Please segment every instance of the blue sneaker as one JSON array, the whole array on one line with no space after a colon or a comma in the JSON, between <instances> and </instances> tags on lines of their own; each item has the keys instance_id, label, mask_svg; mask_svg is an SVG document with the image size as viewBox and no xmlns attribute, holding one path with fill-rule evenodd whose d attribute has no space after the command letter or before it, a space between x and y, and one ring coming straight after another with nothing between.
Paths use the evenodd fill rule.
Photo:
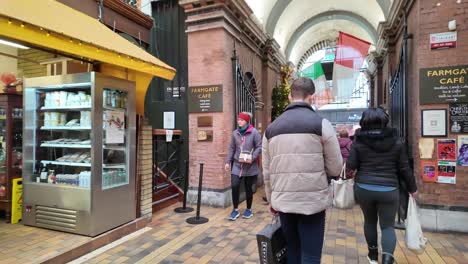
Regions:
<instances>
[{"instance_id":1,"label":"blue sneaker","mask_svg":"<svg viewBox=\"0 0 468 264\"><path fill-rule=\"evenodd\" d=\"M244 212L244 213L242 217L246 219L248 219L252 217L253 215L252 210L250 209L246 209Z\"/></svg>"},{"instance_id":2,"label":"blue sneaker","mask_svg":"<svg viewBox=\"0 0 468 264\"><path fill-rule=\"evenodd\" d=\"M231 213L229 219L229 220L234 221L240 216L240 214L238 210L236 209L234 209Z\"/></svg>"}]
</instances>

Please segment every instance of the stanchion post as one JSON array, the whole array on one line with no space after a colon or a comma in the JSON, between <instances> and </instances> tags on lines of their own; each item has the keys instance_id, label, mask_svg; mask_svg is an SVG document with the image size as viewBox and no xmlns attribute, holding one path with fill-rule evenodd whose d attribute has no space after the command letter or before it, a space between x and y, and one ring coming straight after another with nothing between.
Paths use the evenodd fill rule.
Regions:
<instances>
[{"instance_id":1,"label":"stanchion post","mask_svg":"<svg viewBox=\"0 0 468 264\"><path fill-rule=\"evenodd\" d=\"M198 190L198 194L197 207L196 216L187 219L186 222L190 224L202 224L208 222L209 220L208 218L202 217L200 215L201 198L201 194L203 178L203 169L204 163L200 163L199 185Z\"/></svg>"},{"instance_id":2,"label":"stanchion post","mask_svg":"<svg viewBox=\"0 0 468 264\"><path fill-rule=\"evenodd\" d=\"M194 209L190 207L186 207L187 197L189 182L189 161L187 160L185 160L185 166L184 189L183 206L181 207L176 208L173 210L177 213L185 213L192 212Z\"/></svg>"}]
</instances>

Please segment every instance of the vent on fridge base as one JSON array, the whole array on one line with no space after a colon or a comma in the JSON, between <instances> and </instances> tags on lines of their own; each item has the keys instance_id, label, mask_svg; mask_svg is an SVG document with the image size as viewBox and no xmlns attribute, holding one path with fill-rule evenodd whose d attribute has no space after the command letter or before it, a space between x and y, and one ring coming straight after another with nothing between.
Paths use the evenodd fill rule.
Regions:
<instances>
[{"instance_id":1,"label":"vent on fridge base","mask_svg":"<svg viewBox=\"0 0 468 264\"><path fill-rule=\"evenodd\" d=\"M36 224L42 227L59 230L72 232L76 230L77 212L76 210L63 209L52 207L43 206L37 205L36 207L35 214Z\"/></svg>"}]
</instances>

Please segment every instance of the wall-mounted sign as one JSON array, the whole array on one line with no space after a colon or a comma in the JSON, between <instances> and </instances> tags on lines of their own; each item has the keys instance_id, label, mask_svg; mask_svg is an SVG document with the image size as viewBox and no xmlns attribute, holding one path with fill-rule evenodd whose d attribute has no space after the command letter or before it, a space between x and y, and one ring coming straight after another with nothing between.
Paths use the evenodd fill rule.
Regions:
<instances>
[{"instance_id":1,"label":"wall-mounted sign","mask_svg":"<svg viewBox=\"0 0 468 264\"><path fill-rule=\"evenodd\" d=\"M450 104L449 112L450 116L450 129L451 133L468 133L468 103L464 103L460 104L456 104Z\"/></svg>"},{"instance_id":2,"label":"wall-mounted sign","mask_svg":"<svg viewBox=\"0 0 468 264\"><path fill-rule=\"evenodd\" d=\"M457 32L442 32L444 33L440 33L430 34L430 43L431 49L435 49L452 48L456 47L457 39Z\"/></svg>"},{"instance_id":3,"label":"wall-mounted sign","mask_svg":"<svg viewBox=\"0 0 468 264\"><path fill-rule=\"evenodd\" d=\"M222 85L206 85L208 86L203 86L189 87L188 94L188 109L190 113L221 112L223 111L223 98Z\"/></svg>"},{"instance_id":4,"label":"wall-mounted sign","mask_svg":"<svg viewBox=\"0 0 468 264\"><path fill-rule=\"evenodd\" d=\"M348 117L348 121L359 122L361 120L362 116L361 114L350 114Z\"/></svg>"},{"instance_id":5,"label":"wall-mounted sign","mask_svg":"<svg viewBox=\"0 0 468 264\"><path fill-rule=\"evenodd\" d=\"M459 66L428 68L420 69L420 104L454 103L468 102L468 65L461 65Z\"/></svg>"},{"instance_id":6,"label":"wall-mounted sign","mask_svg":"<svg viewBox=\"0 0 468 264\"><path fill-rule=\"evenodd\" d=\"M172 112L163 112L163 128L166 129L175 129L175 112L171 111Z\"/></svg>"},{"instance_id":7,"label":"wall-mounted sign","mask_svg":"<svg viewBox=\"0 0 468 264\"><path fill-rule=\"evenodd\" d=\"M456 184L456 162L454 161L438 161L438 177L437 182L439 183Z\"/></svg>"},{"instance_id":8,"label":"wall-mounted sign","mask_svg":"<svg viewBox=\"0 0 468 264\"><path fill-rule=\"evenodd\" d=\"M429 160L425 160L421 161L421 172L422 180L425 182L437 182L437 180L438 174L437 176L438 169L437 165L438 165L436 161Z\"/></svg>"},{"instance_id":9,"label":"wall-mounted sign","mask_svg":"<svg viewBox=\"0 0 468 264\"><path fill-rule=\"evenodd\" d=\"M458 154L457 165L460 166L468 166L468 136L464 135L460 135L462 136L458 136Z\"/></svg>"},{"instance_id":10,"label":"wall-mounted sign","mask_svg":"<svg viewBox=\"0 0 468 264\"><path fill-rule=\"evenodd\" d=\"M422 137L447 137L447 109L426 109L421 111Z\"/></svg>"},{"instance_id":11,"label":"wall-mounted sign","mask_svg":"<svg viewBox=\"0 0 468 264\"><path fill-rule=\"evenodd\" d=\"M437 145L437 156L438 160L452 160L452 161L456 160L456 154L457 150L456 145L456 140L454 139L439 139Z\"/></svg>"}]
</instances>

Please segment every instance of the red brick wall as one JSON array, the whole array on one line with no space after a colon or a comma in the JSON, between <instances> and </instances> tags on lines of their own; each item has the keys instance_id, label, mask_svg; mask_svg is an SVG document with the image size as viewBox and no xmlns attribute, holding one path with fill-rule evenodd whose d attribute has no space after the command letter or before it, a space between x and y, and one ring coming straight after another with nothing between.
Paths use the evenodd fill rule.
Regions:
<instances>
[{"instance_id":1,"label":"red brick wall","mask_svg":"<svg viewBox=\"0 0 468 264\"><path fill-rule=\"evenodd\" d=\"M189 114L190 178L190 186L198 186L199 162L204 162L204 177L203 188L222 190L230 187L230 175L224 172L224 164L234 125L234 95L233 84L232 61L234 37L223 28L214 28L206 30L191 32L188 36L189 74L189 86L214 85L223 84L223 112L202 114L194 113ZM261 99L266 105L263 112L257 110L257 124L264 130L269 121L269 116L265 115L265 111L271 114L271 91L278 78L278 73L265 65L257 54L245 44L236 39L236 50L244 72L252 72L256 79ZM213 142L197 141L197 133L198 129L197 120L198 116L213 116Z\"/></svg>"},{"instance_id":2,"label":"red brick wall","mask_svg":"<svg viewBox=\"0 0 468 264\"><path fill-rule=\"evenodd\" d=\"M228 33L224 29L216 29L193 32L188 35L189 79L189 86L214 85L223 84L223 113L189 114L189 127L190 131L189 135L190 177L190 186L198 186L199 167L198 162L204 162L204 178L203 187L213 189L224 189L230 186L230 176L223 172L224 161L232 130L233 118L232 85L233 81L232 74L231 58L232 54L232 42ZM198 129L197 120L198 116L206 116L208 115L213 117L213 142L197 142L197 133Z\"/></svg>"},{"instance_id":3,"label":"red brick wall","mask_svg":"<svg viewBox=\"0 0 468 264\"><path fill-rule=\"evenodd\" d=\"M410 13L408 22L409 32L413 34L413 39L409 41L410 50L408 79L408 83L410 91L409 100L409 104L411 107L409 123L410 123L410 141L415 159L415 175L418 179L419 191L420 193L419 198L422 203L429 204L456 206L468 206L468 167L463 167L457 166L457 185L430 183L422 183L420 173L420 161L419 156L418 143L421 133L421 109L448 108L448 104L436 105L419 105L419 69L424 68L446 66L464 65L468 64L468 1L463 1L459 4L454 1L424 0L418 0ZM453 19L457 19L457 27L458 39L456 48L441 50L430 50L429 39L429 34L444 32L448 31L448 22ZM458 136L449 134L449 138L455 138ZM434 151L434 159L436 159L436 154ZM435 6L440 2L441 6Z\"/></svg>"}]
</instances>

